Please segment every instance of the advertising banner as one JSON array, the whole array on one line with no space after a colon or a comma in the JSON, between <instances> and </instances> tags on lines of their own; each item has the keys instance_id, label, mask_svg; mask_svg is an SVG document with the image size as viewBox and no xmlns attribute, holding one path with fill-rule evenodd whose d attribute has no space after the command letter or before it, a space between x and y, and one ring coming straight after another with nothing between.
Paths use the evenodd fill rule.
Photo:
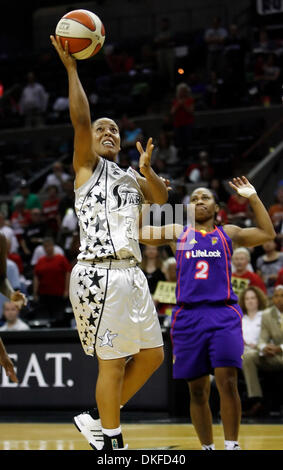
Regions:
<instances>
[{"instance_id":1,"label":"advertising banner","mask_svg":"<svg viewBox=\"0 0 283 470\"><path fill-rule=\"evenodd\" d=\"M39 331L31 331L3 333L1 335L7 351L14 363L19 382L18 384L11 382L6 375L4 369L0 368L0 409L62 409L82 409L94 406L95 387L97 376L98 367L96 358L85 355L79 342L77 332L73 331L61 332L61 337L59 331L45 330L43 334ZM171 374L170 367L171 355L166 344L165 348L168 352L164 363L148 382L127 405L128 409L168 410L168 388Z\"/></svg>"}]
</instances>

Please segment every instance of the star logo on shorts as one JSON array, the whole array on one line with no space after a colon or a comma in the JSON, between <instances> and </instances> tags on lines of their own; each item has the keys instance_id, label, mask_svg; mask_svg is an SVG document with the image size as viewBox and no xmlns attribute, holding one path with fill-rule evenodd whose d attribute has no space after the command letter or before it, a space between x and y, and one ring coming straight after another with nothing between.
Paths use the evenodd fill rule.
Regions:
<instances>
[{"instance_id":1,"label":"star logo on shorts","mask_svg":"<svg viewBox=\"0 0 283 470\"><path fill-rule=\"evenodd\" d=\"M107 346L113 347L112 341L116 336L117 338L118 334L111 334L111 331L107 329L106 328L105 334L104 332L103 336L98 337L101 341L100 347Z\"/></svg>"}]
</instances>

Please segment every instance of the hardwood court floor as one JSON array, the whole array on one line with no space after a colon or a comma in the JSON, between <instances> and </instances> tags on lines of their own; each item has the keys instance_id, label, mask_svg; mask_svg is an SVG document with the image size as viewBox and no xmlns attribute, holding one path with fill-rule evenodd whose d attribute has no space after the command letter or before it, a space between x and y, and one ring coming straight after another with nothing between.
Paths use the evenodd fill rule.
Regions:
<instances>
[{"instance_id":1,"label":"hardwood court floor","mask_svg":"<svg viewBox=\"0 0 283 470\"><path fill-rule=\"evenodd\" d=\"M90 446L72 424L60 423L0 423L0 450L91 450ZM191 424L138 424L123 424L124 441L129 445L130 450L160 449L189 450L200 450L200 445ZM239 442L243 450L283 450L283 425L279 424L272 425L268 424L243 424L241 427ZM224 445L223 433L221 425L214 425L214 439L217 450L222 450Z\"/></svg>"}]
</instances>

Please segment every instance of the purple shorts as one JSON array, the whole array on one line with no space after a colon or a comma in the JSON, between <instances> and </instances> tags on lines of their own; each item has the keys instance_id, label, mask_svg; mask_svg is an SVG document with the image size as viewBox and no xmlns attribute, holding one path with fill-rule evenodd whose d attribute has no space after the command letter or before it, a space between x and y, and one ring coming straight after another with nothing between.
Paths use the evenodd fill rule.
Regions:
<instances>
[{"instance_id":1,"label":"purple shorts","mask_svg":"<svg viewBox=\"0 0 283 470\"><path fill-rule=\"evenodd\" d=\"M242 331L242 318L243 314L238 304L200 304L202 305L182 306L175 306L172 313L171 335L173 350L173 378L191 380L213 373L215 367L231 367L242 368L242 357L244 346Z\"/></svg>"}]
</instances>

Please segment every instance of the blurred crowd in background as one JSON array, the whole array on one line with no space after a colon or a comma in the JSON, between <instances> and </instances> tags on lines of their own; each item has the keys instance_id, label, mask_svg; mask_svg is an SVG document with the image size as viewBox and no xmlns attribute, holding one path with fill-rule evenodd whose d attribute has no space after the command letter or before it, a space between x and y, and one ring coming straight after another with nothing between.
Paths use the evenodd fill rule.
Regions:
<instances>
[{"instance_id":1,"label":"blurred crowd in background","mask_svg":"<svg viewBox=\"0 0 283 470\"><path fill-rule=\"evenodd\" d=\"M215 17L205 30L184 34L176 33L176 25L172 25L170 19L165 17L161 20L159 30L150 38L137 37L129 41L105 45L102 50L95 58L80 63L80 74L91 104L93 104L93 117L104 113L118 119L124 113L132 117L155 112L168 112L168 102L173 99L177 85L181 80L188 85L188 95L193 98L195 110L216 109L278 103L278 95L280 95L283 42L280 30L258 29L252 37L246 37L239 29L237 24L224 25L220 17ZM64 122L69 122L67 90L65 84L64 73L50 45L50 49L42 51L35 55L1 56L0 94L3 98L0 103L1 127L34 126Z\"/></svg>"}]
</instances>

